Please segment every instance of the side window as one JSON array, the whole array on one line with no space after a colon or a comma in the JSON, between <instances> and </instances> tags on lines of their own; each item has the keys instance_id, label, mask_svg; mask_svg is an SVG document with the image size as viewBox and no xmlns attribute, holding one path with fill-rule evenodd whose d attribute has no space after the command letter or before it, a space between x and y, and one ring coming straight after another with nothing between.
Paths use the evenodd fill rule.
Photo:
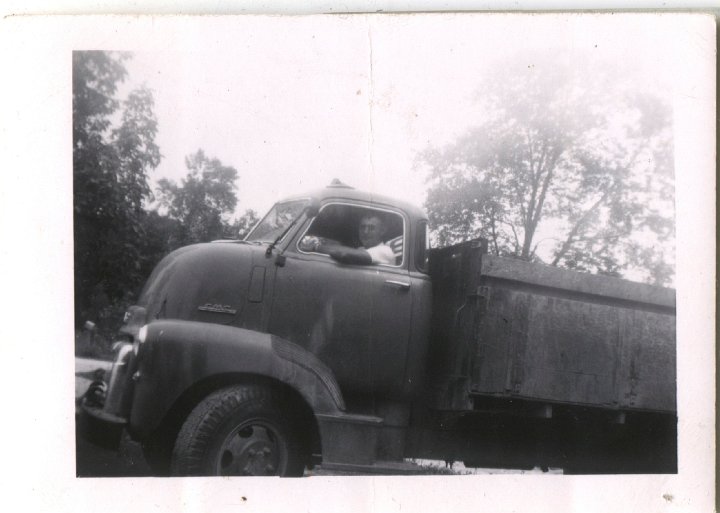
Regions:
<instances>
[{"instance_id":1,"label":"side window","mask_svg":"<svg viewBox=\"0 0 720 513\"><path fill-rule=\"evenodd\" d=\"M428 226L427 221L423 220L418 223L415 259L415 263L418 270L425 273L429 272L429 264L428 260L430 247L430 240L428 232Z\"/></svg>"},{"instance_id":2,"label":"side window","mask_svg":"<svg viewBox=\"0 0 720 513\"><path fill-rule=\"evenodd\" d=\"M404 257L404 235L405 229L403 217L397 213L385 210L338 203L324 206L299 241L298 248L302 253L330 254L333 249L344 248L366 251L372 259L373 264L396 266L402 265Z\"/></svg>"}]
</instances>

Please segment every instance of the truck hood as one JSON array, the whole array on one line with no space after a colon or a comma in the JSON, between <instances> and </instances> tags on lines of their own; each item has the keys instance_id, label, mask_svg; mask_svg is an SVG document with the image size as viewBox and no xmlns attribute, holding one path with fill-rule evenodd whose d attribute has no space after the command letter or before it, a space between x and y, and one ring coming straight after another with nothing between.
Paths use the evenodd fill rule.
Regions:
<instances>
[{"instance_id":1,"label":"truck hood","mask_svg":"<svg viewBox=\"0 0 720 513\"><path fill-rule=\"evenodd\" d=\"M204 243L181 248L169 254L154 269L141 294L138 305L146 309L146 323L158 319L179 319L220 324L240 324L248 290L253 261L264 267L267 260L262 246L231 242L229 243Z\"/></svg>"}]
</instances>

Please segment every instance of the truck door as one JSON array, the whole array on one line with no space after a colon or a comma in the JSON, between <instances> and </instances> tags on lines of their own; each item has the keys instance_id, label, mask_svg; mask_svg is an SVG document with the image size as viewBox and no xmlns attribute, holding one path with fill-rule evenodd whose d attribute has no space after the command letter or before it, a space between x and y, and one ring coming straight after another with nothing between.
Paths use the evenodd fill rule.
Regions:
<instances>
[{"instance_id":1,"label":"truck door","mask_svg":"<svg viewBox=\"0 0 720 513\"><path fill-rule=\"evenodd\" d=\"M402 394L404 381L412 307L411 281L407 269L407 257L402 250L407 232L405 219L400 213L355 205L334 203L325 205L313 223L293 241L285 252L285 265L277 267L269 325L270 332L294 342L316 355L334 372L344 394L375 393L387 398ZM387 226L386 240L395 248L397 259L392 264L358 265L340 264L319 251L302 250L301 239L308 236L320 236L324 241L356 247L357 221L370 210L378 212Z\"/></svg>"}]
</instances>

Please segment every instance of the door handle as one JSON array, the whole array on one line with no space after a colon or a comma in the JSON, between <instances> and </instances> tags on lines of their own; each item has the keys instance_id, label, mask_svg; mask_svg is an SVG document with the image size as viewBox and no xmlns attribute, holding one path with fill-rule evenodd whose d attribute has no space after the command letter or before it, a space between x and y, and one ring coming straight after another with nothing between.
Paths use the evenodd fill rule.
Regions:
<instances>
[{"instance_id":1,"label":"door handle","mask_svg":"<svg viewBox=\"0 0 720 513\"><path fill-rule=\"evenodd\" d=\"M412 284L405 282L393 280L385 280L385 283L399 288L402 290L408 290Z\"/></svg>"}]
</instances>

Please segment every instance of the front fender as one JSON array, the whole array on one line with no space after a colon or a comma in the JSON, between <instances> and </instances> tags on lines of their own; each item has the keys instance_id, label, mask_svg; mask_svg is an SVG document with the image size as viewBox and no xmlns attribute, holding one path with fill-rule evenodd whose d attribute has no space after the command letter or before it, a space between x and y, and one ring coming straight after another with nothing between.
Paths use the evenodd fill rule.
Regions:
<instances>
[{"instance_id":1,"label":"front fender","mask_svg":"<svg viewBox=\"0 0 720 513\"><path fill-rule=\"evenodd\" d=\"M161 320L149 324L146 338L138 357L130 424L131 430L136 437L142 439L148 436L158 427L173 405L185 391L200 382L212 377L231 374L242 374L271 378L289 386L299 393L316 414L330 414L342 412L345 407L340 389L331 371L311 353L288 341L272 335L234 327L189 321Z\"/></svg>"}]
</instances>

